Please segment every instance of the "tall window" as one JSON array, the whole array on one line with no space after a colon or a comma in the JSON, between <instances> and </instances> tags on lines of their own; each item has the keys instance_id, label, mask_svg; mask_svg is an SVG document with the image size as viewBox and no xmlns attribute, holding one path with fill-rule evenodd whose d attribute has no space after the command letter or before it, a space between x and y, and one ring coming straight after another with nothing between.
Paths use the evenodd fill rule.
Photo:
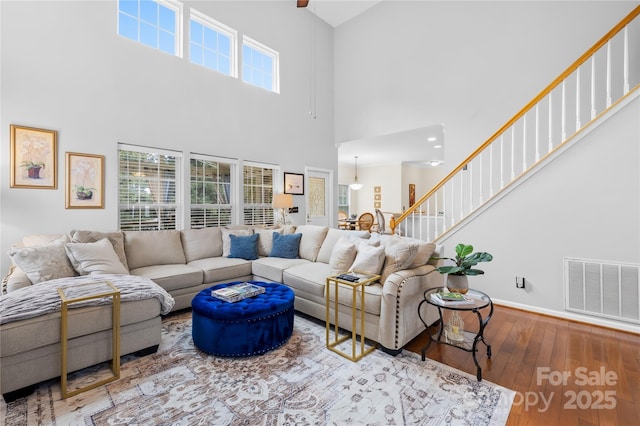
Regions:
<instances>
[{"instance_id":1,"label":"tall window","mask_svg":"<svg viewBox=\"0 0 640 426\"><path fill-rule=\"evenodd\" d=\"M191 62L219 72L226 75L237 77L235 53L237 48L237 32L230 28L195 10L191 9L189 55Z\"/></svg>"},{"instance_id":2,"label":"tall window","mask_svg":"<svg viewBox=\"0 0 640 426\"><path fill-rule=\"evenodd\" d=\"M243 66L242 70L244 83L245 82L279 94L279 53L247 37L243 37L243 44L242 58Z\"/></svg>"},{"instance_id":3,"label":"tall window","mask_svg":"<svg viewBox=\"0 0 640 426\"><path fill-rule=\"evenodd\" d=\"M338 185L338 211L341 211L349 215L349 185Z\"/></svg>"},{"instance_id":4,"label":"tall window","mask_svg":"<svg viewBox=\"0 0 640 426\"><path fill-rule=\"evenodd\" d=\"M227 159L220 159L192 154L190 161L190 195L191 229L221 226L232 224L232 189L234 185L234 173L236 166L235 162Z\"/></svg>"},{"instance_id":5,"label":"tall window","mask_svg":"<svg viewBox=\"0 0 640 426\"><path fill-rule=\"evenodd\" d=\"M177 56L182 57L182 38L181 34L182 12L182 4L174 0L118 0L118 34L125 37L159 50Z\"/></svg>"},{"instance_id":6,"label":"tall window","mask_svg":"<svg viewBox=\"0 0 640 426\"><path fill-rule=\"evenodd\" d=\"M243 168L244 224L255 225L270 225L274 223L274 211L272 205L274 186L274 176L277 170L276 166L263 165L252 163L244 163Z\"/></svg>"},{"instance_id":7,"label":"tall window","mask_svg":"<svg viewBox=\"0 0 640 426\"><path fill-rule=\"evenodd\" d=\"M181 183L181 153L120 144L119 149L119 228L123 230L143 230L180 229L182 221L182 204L180 195Z\"/></svg>"}]
</instances>

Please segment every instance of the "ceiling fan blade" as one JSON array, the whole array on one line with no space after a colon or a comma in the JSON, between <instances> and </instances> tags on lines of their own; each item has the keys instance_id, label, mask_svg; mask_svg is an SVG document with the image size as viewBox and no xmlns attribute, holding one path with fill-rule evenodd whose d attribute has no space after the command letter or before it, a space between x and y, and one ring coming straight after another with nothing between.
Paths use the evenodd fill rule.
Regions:
<instances>
[{"instance_id":1,"label":"ceiling fan blade","mask_svg":"<svg viewBox=\"0 0 640 426\"><path fill-rule=\"evenodd\" d=\"M303 8L308 6L309 0L297 0L297 7L299 8Z\"/></svg>"}]
</instances>

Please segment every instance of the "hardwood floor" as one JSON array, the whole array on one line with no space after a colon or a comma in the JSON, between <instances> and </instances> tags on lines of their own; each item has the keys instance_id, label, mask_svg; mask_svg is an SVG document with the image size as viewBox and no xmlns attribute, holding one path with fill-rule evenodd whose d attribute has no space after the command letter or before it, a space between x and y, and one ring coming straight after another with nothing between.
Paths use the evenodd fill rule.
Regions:
<instances>
[{"instance_id":1,"label":"hardwood floor","mask_svg":"<svg viewBox=\"0 0 640 426\"><path fill-rule=\"evenodd\" d=\"M485 339L492 347L492 358L487 358L485 346L479 343L478 358L484 379L503 386L517 392L507 425L640 425L640 335L632 334L536 314L496 305L494 314L485 330ZM432 343L426 353L427 357L474 375L476 371L471 354L453 347ZM426 331L404 347L419 354L429 340ZM463 316L466 330L478 322L475 316Z\"/></svg>"}]
</instances>

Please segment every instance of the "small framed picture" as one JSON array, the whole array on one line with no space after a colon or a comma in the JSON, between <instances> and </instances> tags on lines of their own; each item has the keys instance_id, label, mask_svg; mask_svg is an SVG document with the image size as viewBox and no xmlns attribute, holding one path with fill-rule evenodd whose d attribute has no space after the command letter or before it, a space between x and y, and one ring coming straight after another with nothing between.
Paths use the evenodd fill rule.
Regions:
<instances>
[{"instance_id":1,"label":"small framed picture","mask_svg":"<svg viewBox=\"0 0 640 426\"><path fill-rule=\"evenodd\" d=\"M290 173L284 172L284 194L304 195L304 174Z\"/></svg>"},{"instance_id":2,"label":"small framed picture","mask_svg":"<svg viewBox=\"0 0 640 426\"><path fill-rule=\"evenodd\" d=\"M68 209L94 209L104 208L104 156L100 155L85 154L70 152L66 152L66 200L65 207Z\"/></svg>"},{"instance_id":3,"label":"small framed picture","mask_svg":"<svg viewBox=\"0 0 640 426\"><path fill-rule=\"evenodd\" d=\"M381 199L381 194L377 193L378 194L374 194L374 200L376 201L380 201Z\"/></svg>"},{"instance_id":4,"label":"small framed picture","mask_svg":"<svg viewBox=\"0 0 640 426\"><path fill-rule=\"evenodd\" d=\"M378 194L381 193L381 186L374 186L374 193Z\"/></svg>"},{"instance_id":5,"label":"small framed picture","mask_svg":"<svg viewBox=\"0 0 640 426\"><path fill-rule=\"evenodd\" d=\"M14 125L10 125L10 188L57 189L57 131Z\"/></svg>"},{"instance_id":6,"label":"small framed picture","mask_svg":"<svg viewBox=\"0 0 640 426\"><path fill-rule=\"evenodd\" d=\"M374 204L374 208L376 209L380 209L381 207L381 202L379 201L375 201Z\"/></svg>"}]
</instances>

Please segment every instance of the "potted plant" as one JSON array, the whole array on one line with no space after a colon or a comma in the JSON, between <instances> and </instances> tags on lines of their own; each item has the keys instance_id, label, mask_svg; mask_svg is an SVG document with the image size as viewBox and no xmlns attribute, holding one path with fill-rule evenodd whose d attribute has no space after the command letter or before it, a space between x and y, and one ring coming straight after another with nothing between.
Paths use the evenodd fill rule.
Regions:
<instances>
[{"instance_id":1,"label":"potted plant","mask_svg":"<svg viewBox=\"0 0 640 426\"><path fill-rule=\"evenodd\" d=\"M44 162L22 161L20 166L23 167L27 169L28 177L32 179L38 179L40 178L39 173L41 169L45 167L45 163Z\"/></svg>"},{"instance_id":2,"label":"potted plant","mask_svg":"<svg viewBox=\"0 0 640 426\"><path fill-rule=\"evenodd\" d=\"M473 267L481 262L489 262L493 260L493 256L485 252L477 252L473 253L474 249L472 245L458 244L455 249L456 254L456 258L433 258L436 259L444 259L453 261L455 265L438 266L436 270L442 274L447 274L447 286L449 290L453 292L466 293L468 290L468 281L467 276L472 276L484 274L484 271Z\"/></svg>"},{"instance_id":3,"label":"potted plant","mask_svg":"<svg viewBox=\"0 0 640 426\"><path fill-rule=\"evenodd\" d=\"M79 185L77 186L76 187L76 195L77 199L82 200L88 200L92 199L93 194L93 190L95 190L95 188L86 188L83 186Z\"/></svg>"}]
</instances>

